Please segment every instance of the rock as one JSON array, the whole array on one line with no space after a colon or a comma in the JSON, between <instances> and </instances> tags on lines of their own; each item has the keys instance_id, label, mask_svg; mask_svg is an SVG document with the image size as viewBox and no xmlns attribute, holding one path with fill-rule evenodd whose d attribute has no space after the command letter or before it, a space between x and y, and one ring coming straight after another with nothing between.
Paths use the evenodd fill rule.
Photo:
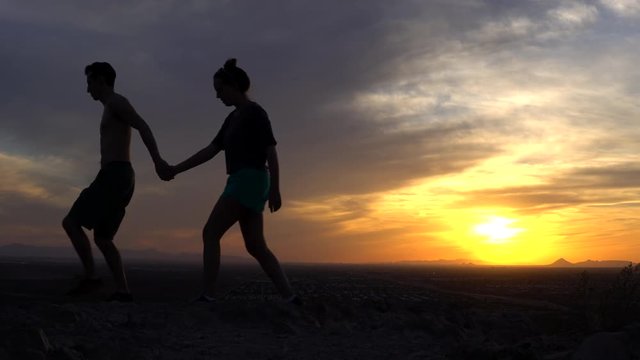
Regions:
<instances>
[{"instance_id":1,"label":"rock","mask_svg":"<svg viewBox=\"0 0 640 360\"><path fill-rule=\"evenodd\" d=\"M28 349L23 352L23 353L20 358L26 360L46 360L46 355L41 351L33 349Z\"/></svg>"},{"instance_id":2,"label":"rock","mask_svg":"<svg viewBox=\"0 0 640 360\"><path fill-rule=\"evenodd\" d=\"M351 326L345 321L341 321L329 320L323 326L325 332L330 335L340 335L345 336L349 335L353 333Z\"/></svg>"},{"instance_id":3,"label":"rock","mask_svg":"<svg viewBox=\"0 0 640 360\"><path fill-rule=\"evenodd\" d=\"M415 352L408 355L407 359L410 360L417 360L430 359L432 355L430 352L424 351L417 351L419 352Z\"/></svg>"},{"instance_id":4,"label":"rock","mask_svg":"<svg viewBox=\"0 0 640 360\"><path fill-rule=\"evenodd\" d=\"M623 332L601 332L590 336L584 340L577 350L573 355L572 360L599 360L603 359L612 360L630 360L631 356L628 345L628 336Z\"/></svg>"},{"instance_id":5,"label":"rock","mask_svg":"<svg viewBox=\"0 0 640 360\"><path fill-rule=\"evenodd\" d=\"M54 351L51 358L57 360L85 360L85 358L82 354L75 350L71 349L67 347L62 347L64 348L59 348Z\"/></svg>"},{"instance_id":6,"label":"rock","mask_svg":"<svg viewBox=\"0 0 640 360\"><path fill-rule=\"evenodd\" d=\"M632 358L640 358L640 323L634 323L625 327L625 332L628 338L629 350L631 352Z\"/></svg>"},{"instance_id":7,"label":"rock","mask_svg":"<svg viewBox=\"0 0 640 360\"><path fill-rule=\"evenodd\" d=\"M52 347L46 335L42 329L38 328L24 328L22 329L18 329L9 335L10 340L8 344L11 349L24 352L26 349L30 349L44 353L51 351Z\"/></svg>"},{"instance_id":8,"label":"rock","mask_svg":"<svg viewBox=\"0 0 640 360\"><path fill-rule=\"evenodd\" d=\"M37 350L38 349L44 352L49 352L52 348L52 347L46 335L42 329L36 329L32 332L32 336L34 341L37 346Z\"/></svg>"},{"instance_id":9,"label":"rock","mask_svg":"<svg viewBox=\"0 0 640 360\"><path fill-rule=\"evenodd\" d=\"M4 360L6 359L10 359L9 353L4 348L0 348L0 359Z\"/></svg>"},{"instance_id":10,"label":"rock","mask_svg":"<svg viewBox=\"0 0 640 360\"><path fill-rule=\"evenodd\" d=\"M524 360L534 360L539 358L534 350L524 345L510 346L503 346L493 342L476 343L471 344L459 343L452 348L448 358L464 360L470 359L477 360L513 359Z\"/></svg>"},{"instance_id":11,"label":"rock","mask_svg":"<svg viewBox=\"0 0 640 360\"><path fill-rule=\"evenodd\" d=\"M79 315L76 309L70 306L51 305L51 306L44 309L43 308L44 316L53 323L57 324L66 325L71 325L76 323L79 319Z\"/></svg>"},{"instance_id":12,"label":"rock","mask_svg":"<svg viewBox=\"0 0 640 360\"><path fill-rule=\"evenodd\" d=\"M273 329L274 333L281 335L296 335L300 332L299 331L296 326L294 326L291 322L284 320L275 320L277 321L273 321Z\"/></svg>"},{"instance_id":13,"label":"rock","mask_svg":"<svg viewBox=\"0 0 640 360\"><path fill-rule=\"evenodd\" d=\"M549 354L544 357L544 360L563 360L570 359L571 357L571 351L562 351L550 354Z\"/></svg>"}]
</instances>

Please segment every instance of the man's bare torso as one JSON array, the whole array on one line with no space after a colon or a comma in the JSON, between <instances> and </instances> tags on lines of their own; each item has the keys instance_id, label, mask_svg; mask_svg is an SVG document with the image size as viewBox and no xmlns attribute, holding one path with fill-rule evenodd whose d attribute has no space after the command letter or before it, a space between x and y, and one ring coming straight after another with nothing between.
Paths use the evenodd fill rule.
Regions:
<instances>
[{"instance_id":1,"label":"man's bare torso","mask_svg":"<svg viewBox=\"0 0 640 360\"><path fill-rule=\"evenodd\" d=\"M118 117L114 110L114 106L121 102L127 102L126 98L114 93L109 100L105 102L100 127L100 136L101 164L103 165L113 161L130 161L130 152L131 126Z\"/></svg>"}]
</instances>

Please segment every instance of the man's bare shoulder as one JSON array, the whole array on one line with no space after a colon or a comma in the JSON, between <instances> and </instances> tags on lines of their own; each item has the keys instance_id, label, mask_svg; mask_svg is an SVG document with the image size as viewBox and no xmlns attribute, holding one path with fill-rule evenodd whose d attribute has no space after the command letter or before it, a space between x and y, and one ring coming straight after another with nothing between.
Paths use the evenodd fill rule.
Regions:
<instances>
[{"instance_id":1,"label":"man's bare shoulder","mask_svg":"<svg viewBox=\"0 0 640 360\"><path fill-rule=\"evenodd\" d=\"M105 109L106 109L117 118L127 122L131 122L136 115L136 111L126 97L123 96L115 92L112 97L105 104Z\"/></svg>"},{"instance_id":2,"label":"man's bare shoulder","mask_svg":"<svg viewBox=\"0 0 640 360\"><path fill-rule=\"evenodd\" d=\"M132 106L131 105L127 98L122 95L117 93L113 93L113 94L105 104L105 107L109 107L115 110L121 109L120 110L127 108Z\"/></svg>"},{"instance_id":3,"label":"man's bare shoulder","mask_svg":"<svg viewBox=\"0 0 640 360\"><path fill-rule=\"evenodd\" d=\"M114 93L112 97L105 103L105 109L115 118L126 123L131 126L137 129L141 126L144 121L130 103L127 98L119 94Z\"/></svg>"}]
</instances>

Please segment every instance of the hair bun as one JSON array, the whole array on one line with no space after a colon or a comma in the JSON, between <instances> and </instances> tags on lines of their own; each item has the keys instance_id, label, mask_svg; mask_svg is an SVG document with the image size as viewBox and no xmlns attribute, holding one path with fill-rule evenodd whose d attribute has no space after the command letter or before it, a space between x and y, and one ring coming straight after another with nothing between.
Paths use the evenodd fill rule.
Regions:
<instances>
[{"instance_id":1,"label":"hair bun","mask_svg":"<svg viewBox=\"0 0 640 360\"><path fill-rule=\"evenodd\" d=\"M224 67L225 70L232 69L237 67L236 65L237 59L233 58L229 59L225 62Z\"/></svg>"},{"instance_id":2,"label":"hair bun","mask_svg":"<svg viewBox=\"0 0 640 360\"><path fill-rule=\"evenodd\" d=\"M214 80L218 79L224 82L225 84L230 85L238 89L240 92L245 93L247 92L250 86L250 80L248 76L244 70L236 66L236 58L230 58L225 62L223 67L218 70L214 75Z\"/></svg>"}]
</instances>

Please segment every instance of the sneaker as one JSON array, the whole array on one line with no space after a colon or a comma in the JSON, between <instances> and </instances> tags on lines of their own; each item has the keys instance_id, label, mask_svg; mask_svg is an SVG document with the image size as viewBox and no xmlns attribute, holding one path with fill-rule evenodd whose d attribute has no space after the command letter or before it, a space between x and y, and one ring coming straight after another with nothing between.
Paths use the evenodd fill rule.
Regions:
<instances>
[{"instance_id":1,"label":"sneaker","mask_svg":"<svg viewBox=\"0 0 640 360\"><path fill-rule=\"evenodd\" d=\"M114 292L108 299L108 301L113 302L133 302L133 297L131 293L118 292Z\"/></svg>"},{"instance_id":2,"label":"sneaker","mask_svg":"<svg viewBox=\"0 0 640 360\"><path fill-rule=\"evenodd\" d=\"M212 303L216 301L216 298L214 297L209 296L203 293L197 298L192 301L192 302L197 303Z\"/></svg>"},{"instance_id":3,"label":"sneaker","mask_svg":"<svg viewBox=\"0 0 640 360\"><path fill-rule=\"evenodd\" d=\"M87 294L92 293L100 289L103 285L102 279L97 278L82 278L76 285L76 286L69 290L66 294L69 296L75 296Z\"/></svg>"}]
</instances>

